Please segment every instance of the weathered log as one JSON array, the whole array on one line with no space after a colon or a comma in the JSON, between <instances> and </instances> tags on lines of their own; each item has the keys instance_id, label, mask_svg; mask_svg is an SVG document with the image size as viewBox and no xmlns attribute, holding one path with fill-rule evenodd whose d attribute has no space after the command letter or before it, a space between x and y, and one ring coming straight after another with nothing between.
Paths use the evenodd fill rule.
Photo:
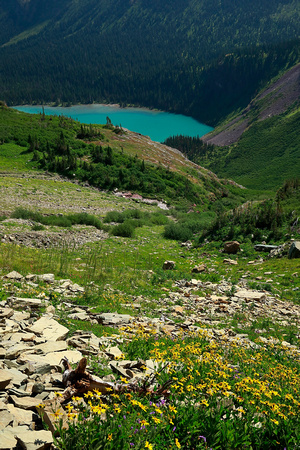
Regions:
<instances>
[{"instance_id":1,"label":"weathered log","mask_svg":"<svg viewBox=\"0 0 300 450\"><path fill-rule=\"evenodd\" d=\"M73 397L92 391L96 390L104 394L109 394L115 392L136 392L142 395L150 394L151 395L167 396L171 393L166 389L172 384L172 380L167 381L164 385L160 386L157 390L153 391L148 387L146 382L141 386L139 386L135 383L130 383L126 384L106 382L96 377L94 377L86 371L87 361L85 357L80 360L76 369L72 369L71 365L65 356L61 361L65 368L63 376L63 383L66 388L60 399L60 403L66 402ZM154 376L152 380L153 382Z\"/></svg>"}]
</instances>

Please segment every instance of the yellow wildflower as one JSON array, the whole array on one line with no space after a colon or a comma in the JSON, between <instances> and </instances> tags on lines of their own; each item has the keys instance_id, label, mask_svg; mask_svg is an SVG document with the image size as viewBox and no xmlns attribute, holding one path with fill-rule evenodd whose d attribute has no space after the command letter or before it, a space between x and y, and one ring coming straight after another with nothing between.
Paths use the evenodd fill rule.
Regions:
<instances>
[{"instance_id":1,"label":"yellow wildflower","mask_svg":"<svg viewBox=\"0 0 300 450\"><path fill-rule=\"evenodd\" d=\"M181 445L177 438L176 437L175 442L176 447L180 449L181 447Z\"/></svg>"}]
</instances>

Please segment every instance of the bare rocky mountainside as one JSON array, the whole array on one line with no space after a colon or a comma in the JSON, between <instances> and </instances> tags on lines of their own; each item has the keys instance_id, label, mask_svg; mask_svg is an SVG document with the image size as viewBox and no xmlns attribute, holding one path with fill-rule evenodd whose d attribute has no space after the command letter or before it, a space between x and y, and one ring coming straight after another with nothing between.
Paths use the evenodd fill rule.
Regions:
<instances>
[{"instance_id":1,"label":"bare rocky mountainside","mask_svg":"<svg viewBox=\"0 0 300 450\"><path fill-rule=\"evenodd\" d=\"M203 141L209 144L213 144L219 146L228 146L237 142L245 131L254 120L261 121L284 113L298 102L300 98L300 63L285 73L256 96L242 112L242 113L216 131L203 137Z\"/></svg>"}]
</instances>

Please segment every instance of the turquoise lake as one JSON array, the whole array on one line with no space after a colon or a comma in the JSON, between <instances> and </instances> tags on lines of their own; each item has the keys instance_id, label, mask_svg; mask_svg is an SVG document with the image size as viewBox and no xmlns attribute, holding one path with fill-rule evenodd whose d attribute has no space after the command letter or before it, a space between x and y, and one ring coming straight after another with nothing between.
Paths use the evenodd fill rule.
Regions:
<instances>
[{"instance_id":1,"label":"turquoise lake","mask_svg":"<svg viewBox=\"0 0 300 450\"><path fill-rule=\"evenodd\" d=\"M64 115L76 119L85 124L105 124L107 115L109 117L113 125L120 125L124 128L149 136L154 141L163 142L167 137L175 135L184 135L193 137L202 136L214 129L187 116L159 111L155 111L144 108L121 108L115 105L91 104L93 105L80 105L68 107L56 107L44 106L45 115ZM14 108L29 113L38 113L42 112L42 106L29 106L18 106Z\"/></svg>"}]
</instances>

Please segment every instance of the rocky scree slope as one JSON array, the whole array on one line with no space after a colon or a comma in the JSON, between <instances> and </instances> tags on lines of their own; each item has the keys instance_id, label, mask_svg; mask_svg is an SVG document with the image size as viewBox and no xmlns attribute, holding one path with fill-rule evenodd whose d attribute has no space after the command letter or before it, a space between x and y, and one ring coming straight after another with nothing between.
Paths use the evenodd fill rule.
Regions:
<instances>
[{"instance_id":1,"label":"rocky scree slope","mask_svg":"<svg viewBox=\"0 0 300 450\"><path fill-rule=\"evenodd\" d=\"M228 318L242 312L246 321L244 326L259 318L269 318L273 324L294 326L300 332L300 306L280 300L278 295L272 295L268 292L248 289L245 279L241 278L234 290L230 281L223 280L219 283L203 282L197 279L175 281L172 291L165 289L165 295L158 300L154 316L150 317L141 312L149 299L140 296L132 297L129 307L135 314L96 313L89 307L76 305L76 297L84 292L84 288L67 280L55 279L54 274L30 275L23 276L17 272L10 272L2 277L2 291L14 293L0 303L0 422L1 426L0 435L1 448L14 449L19 445L28 450L43 450L52 447L53 439L51 431L55 433L55 412L60 409L60 417L67 427L67 410L57 401L57 396L64 392L62 359L66 357L72 363L78 363L83 356L96 360L108 373L101 381L118 384L120 377L126 378L129 382L140 383L155 371L158 363L154 360L138 361L119 360L122 355L121 344L141 333L156 336L183 337L192 333L205 336L211 342L217 342L225 347L232 345L248 348L258 349L270 344L280 347L289 357L300 359L300 347L285 341L259 335L267 330L258 330L255 342L245 333L236 332L228 324ZM50 296L42 292L32 299L22 293L29 288L38 288L40 282L48 284L47 293L59 295L59 306L51 304ZM91 331L77 331L70 333L68 328L60 323L63 317L76 321L89 323ZM98 338L93 332L93 325L115 327L117 334ZM48 425L50 431L44 431L39 413ZM260 265L263 261L258 260L251 263ZM199 297L199 288L204 294ZM93 373L93 366L88 368Z\"/></svg>"}]
</instances>

